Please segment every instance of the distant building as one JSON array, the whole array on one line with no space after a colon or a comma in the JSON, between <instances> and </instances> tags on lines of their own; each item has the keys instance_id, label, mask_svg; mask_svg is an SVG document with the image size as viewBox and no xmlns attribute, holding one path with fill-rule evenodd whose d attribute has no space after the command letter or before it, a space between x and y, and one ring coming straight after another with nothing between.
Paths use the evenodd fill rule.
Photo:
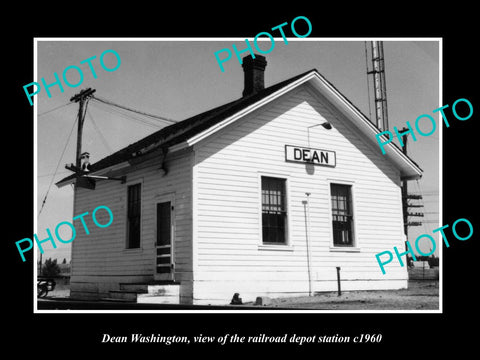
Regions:
<instances>
[{"instance_id":1,"label":"distant building","mask_svg":"<svg viewBox=\"0 0 480 360\"><path fill-rule=\"evenodd\" d=\"M208 304L228 304L235 292L245 301L254 301L257 296L290 296L337 289L337 267L341 268L342 290L398 289L407 287L407 267L393 266L383 276L374 255L386 249L404 248L401 179L418 179L422 170L393 143L386 146L387 155L382 155L374 136L380 131L347 99L315 69L303 73L264 89L265 57L244 58L245 81L243 97L160 130L91 165L89 174L100 176L126 176L126 182L97 180L93 191L76 185L74 195L74 214L81 214L100 205L107 205L114 214L113 223L106 229L99 229L85 216L91 235L83 235L79 230L72 247L71 297L101 298L124 288L125 284L169 283L179 289L179 301L183 303ZM59 181L58 186L75 183L75 177L71 176Z\"/></svg>"}]
</instances>

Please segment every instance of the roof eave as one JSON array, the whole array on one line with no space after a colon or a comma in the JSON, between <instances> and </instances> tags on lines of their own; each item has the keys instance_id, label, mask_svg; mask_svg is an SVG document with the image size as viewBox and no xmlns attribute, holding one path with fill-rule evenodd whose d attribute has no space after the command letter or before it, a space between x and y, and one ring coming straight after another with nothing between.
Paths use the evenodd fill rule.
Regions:
<instances>
[{"instance_id":1,"label":"roof eave","mask_svg":"<svg viewBox=\"0 0 480 360\"><path fill-rule=\"evenodd\" d=\"M309 71L283 86L266 96L237 111L219 122L189 137L185 137L177 143L171 143L168 147L168 141L163 142L168 150L168 152L174 152L190 147L250 113L276 99L286 93L307 82L311 82L314 88L318 91L329 101L347 116L359 128L362 133L372 144L377 142L375 135L379 133L379 129L357 108L347 99L327 80L315 69ZM385 147L386 152L385 156L399 168L401 178L421 178L422 170L396 146L392 143L388 143ZM105 168L91 173L95 175L102 175L114 169L125 167L130 165L128 160ZM75 178L66 178L55 184L59 187L62 187L75 182Z\"/></svg>"},{"instance_id":2,"label":"roof eave","mask_svg":"<svg viewBox=\"0 0 480 360\"><path fill-rule=\"evenodd\" d=\"M94 171L88 174L91 175L98 176L105 175L110 172L120 170L130 166L130 163L127 161L125 161L120 163L109 166L110 167L103 168L97 171ZM54 184L59 188L61 188L68 185L73 184L76 182L76 177L72 177L74 178L66 178Z\"/></svg>"},{"instance_id":3,"label":"roof eave","mask_svg":"<svg viewBox=\"0 0 480 360\"><path fill-rule=\"evenodd\" d=\"M315 76L316 72L314 69L309 72L302 77L283 87L269 95L243 109L228 117L219 123L190 138L186 140L187 146L192 146L200 141L225 127L248 114L263 106L279 97L284 94L304 83L308 81Z\"/></svg>"},{"instance_id":4,"label":"roof eave","mask_svg":"<svg viewBox=\"0 0 480 360\"><path fill-rule=\"evenodd\" d=\"M327 80L319 73L314 69L295 81L283 87L266 97L225 119L219 123L189 138L185 141L179 144L175 145L178 149L194 145L200 141L248 114L290 91L304 83L311 81L315 88L323 94L330 101L338 107L343 110L347 117L356 119L355 123L360 129L364 135L372 141L377 138L374 136L379 133L379 129L347 99ZM422 175L422 169L416 164L397 147L392 142L385 146L386 152L386 157L400 169L400 177L407 179L419 179Z\"/></svg>"},{"instance_id":5,"label":"roof eave","mask_svg":"<svg viewBox=\"0 0 480 360\"><path fill-rule=\"evenodd\" d=\"M347 117L355 119L354 123L360 130L365 137L371 141L374 145L378 145L375 136L379 133L379 129L356 107L347 99L329 82L316 71L316 76L312 83L314 87L318 90L331 102L338 108L342 110ZM384 155L399 168L401 177L411 179L419 179L422 175L423 170L407 156L393 143L389 143L385 147L386 154ZM379 145L377 150L381 153Z\"/></svg>"}]
</instances>

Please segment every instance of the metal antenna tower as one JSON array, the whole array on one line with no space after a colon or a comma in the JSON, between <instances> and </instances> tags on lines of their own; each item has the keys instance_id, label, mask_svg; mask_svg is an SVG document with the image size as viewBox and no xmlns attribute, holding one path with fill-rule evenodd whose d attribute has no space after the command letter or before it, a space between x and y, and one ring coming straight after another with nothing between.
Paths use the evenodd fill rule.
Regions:
<instances>
[{"instance_id":1,"label":"metal antenna tower","mask_svg":"<svg viewBox=\"0 0 480 360\"><path fill-rule=\"evenodd\" d=\"M388 119L387 100L386 87L385 68L383 44L383 41L371 41L372 70L367 72L367 74L373 74L373 84L375 96L375 102L376 124L380 130L388 130L389 126Z\"/></svg>"}]
</instances>

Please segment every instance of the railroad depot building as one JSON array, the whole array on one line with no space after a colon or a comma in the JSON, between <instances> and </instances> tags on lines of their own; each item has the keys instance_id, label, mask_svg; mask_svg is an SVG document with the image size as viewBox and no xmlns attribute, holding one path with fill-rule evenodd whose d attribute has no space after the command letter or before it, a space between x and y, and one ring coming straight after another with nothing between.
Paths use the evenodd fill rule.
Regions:
<instances>
[{"instance_id":1,"label":"railroad depot building","mask_svg":"<svg viewBox=\"0 0 480 360\"><path fill-rule=\"evenodd\" d=\"M71 298L98 298L121 297L136 299L140 302L177 302L189 304L228 304L236 292L245 302L253 301L259 296L282 297L337 290L337 266L340 272L342 290L406 289L408 277L406 267L392 266L384 276L374 255L394 246L405 249L403 224L401 180L421 178L422 170L393 143L385 145L386 155L382 154L374 135L381 131L315 69L264 88L265 57L258 56L243 59L245 83L241 98L164 128L91 165L89 175L125 179L121 181L68 177L56 184L61 187L76 182L74 194L74 216L103 205L108 206L115 217L107 230L94 226L91 217L84 217L91 234L78 230L72 245Z\"/></svg>"}]
</instances>

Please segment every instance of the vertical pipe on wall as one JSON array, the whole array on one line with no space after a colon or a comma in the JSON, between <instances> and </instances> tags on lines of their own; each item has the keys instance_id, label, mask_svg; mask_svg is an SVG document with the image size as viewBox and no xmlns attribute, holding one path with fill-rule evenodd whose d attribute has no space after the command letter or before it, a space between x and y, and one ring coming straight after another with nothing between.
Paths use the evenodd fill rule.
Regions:
<instances>
[{"instance_id":1,"label":"vertical pipe on wall","mask_svg":"<svg viewBox=\"0 0 480 360\"><path fill-rule=\"evenodd\" d=\"M310 193L305 193L307 197L307 200L302 201L303 205L304 205L305 217L306 239L307 264L308 278L308 288L309 296L312 296L313 292L312 291L312 287L311 266L311 262L310 239L310 218L309 199Z\"/></svg>"},{"instance_id":2,"label":"vertical pipe on wall","mask_svg":"<svg viewBox=\"0 0 480 360\"><path fill-rule=\"evenodd\" d=\"M338 296L341 296L341 287L340 272L341 268L340 267L336 267L337 271L337 278L338 292Z\"/></svg>"}]
</instances>

